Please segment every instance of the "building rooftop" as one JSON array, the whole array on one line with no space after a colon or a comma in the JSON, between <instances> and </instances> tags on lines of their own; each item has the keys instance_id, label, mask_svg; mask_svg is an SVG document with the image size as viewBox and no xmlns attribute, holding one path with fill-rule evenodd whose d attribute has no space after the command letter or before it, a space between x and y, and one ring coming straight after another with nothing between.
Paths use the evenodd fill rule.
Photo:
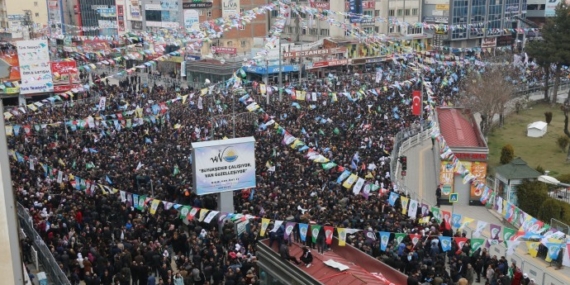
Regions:
<instances>
[{"instance_id":1,"label":"building rooftop","mask_svg":"<svg viewBox=\"0 0 570 285\"><path fill-rule=\"evenodd\" d=\"M389 267L385 264L348 245L344 247L334 246L339 242L335 239L332 246L333 250L324 252L324 254L320 254L317 250L311 250L313 257L312 267L307 268L303 265L294 266L294 263L289 263L293 266L309 275L319 283L324 285L335 284L349 284L353 285L368 284L386 285L393 284L405 284L406 280L406 276ZM302 254L302 246L298 244L294 243L290 246L290 255L299 258ZM349 268L341 271L324 263L331 260L344 265ZM276 242L271 249L277 254L279 254ZM266 239L261 242L268 247L270 239ZM373 268L376 272L368 271ZM384 268L389 268L389 270L381 270Z\"/></svg>"},{"instance_id":2,"label":"building rooftop","mask_svg":"<svg viewBox=\"0 0 570 285\"><path fill-rule=\"evenodd\" d=\"M449 147L488 147L482 138L480 130L476 124L472 114L467 109L459 108L439 107L437 110L438 121L441 133Z\"/></svg>"},{"instance_id":3,"label":"building rooftop","mask_svg":"<svg viewBox=\"0 0 570 285\"><path fill-rule=\"evenodd\" d=\"M525 161L519 157L515 158L509 163L495 168L495 172L503 177L507 179L534 179L540 177L541 173L531 167L529 167Z\"/></svg>"}]
</instances>

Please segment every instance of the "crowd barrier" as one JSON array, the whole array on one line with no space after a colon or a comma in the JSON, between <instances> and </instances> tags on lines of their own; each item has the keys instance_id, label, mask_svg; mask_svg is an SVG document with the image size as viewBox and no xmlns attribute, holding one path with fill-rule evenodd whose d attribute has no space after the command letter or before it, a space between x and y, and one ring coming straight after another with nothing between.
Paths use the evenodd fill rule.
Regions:
<instances>
[{"instance_id":1,"label":"crowd barrier","mask_svg":"<svg viewBox=\"0 0 570 285\"><path fill-rule=\"evenodd\" d=\"M27 237L31 238L32 244L32 251L35 264L36 267L41 266L43 270L47 275L50 284L65 285L71 284L66 275L62 270L41 237L33 227L32 217L28 213L22 205L18 203L17 206L17 213L19 220L21 229L23 230Z\"/></svg>"}]
</instances>

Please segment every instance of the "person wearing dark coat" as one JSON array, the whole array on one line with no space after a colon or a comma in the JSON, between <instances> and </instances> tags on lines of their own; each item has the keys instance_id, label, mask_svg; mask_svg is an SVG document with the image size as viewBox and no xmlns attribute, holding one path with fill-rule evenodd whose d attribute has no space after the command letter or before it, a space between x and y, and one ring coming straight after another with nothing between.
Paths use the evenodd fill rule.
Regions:
<instances>
[{"instance_id":1,"label":"person wearing dark coat","mask_svg":"<svg viewBox=\"0 0 570 285\"><path fill-rule=\"evenodd\" d=\"M308 247L303 247L303 253L301 257L300 258L301 262L303 262L306 266L307 268L311 266L313 259L313 257L311 252Z\"/></svg>"},{"instance_id":2,"label":"person wearing dark coat","mask_svg":"<svg viewBox=\"0 0 570 285\"><path fill-rule=\"evenodd\" d=\"M282 243L280 246L280 254L282 258L283 259L287 261L292 261L296 264L299 265L300 263L296 258L296 257L290 255L289 253L289 249L287 245L288 244Z\"/></svg>"}]
</instances>

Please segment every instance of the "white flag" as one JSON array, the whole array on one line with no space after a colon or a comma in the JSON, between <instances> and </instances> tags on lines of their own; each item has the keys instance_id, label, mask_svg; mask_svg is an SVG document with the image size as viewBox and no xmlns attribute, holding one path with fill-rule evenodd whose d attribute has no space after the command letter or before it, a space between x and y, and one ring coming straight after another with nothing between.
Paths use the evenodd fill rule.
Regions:
<instances>
[{"instance_id":1,"label":"white flag","mask_svg":"<svg viewBox=\"0 0 570 285\"><path fill-rule=\"evenodd\" d=\"M276 232L283 223L283 221L281 220L277 220L274 222L274 226L272 230L270 231L272 232Z\"/></svg>"},{"instance_id":2,"label":"white flag","mask_svg":"<svg viewBox=\"0 0 570 285\"><path fill-rule=\"evenodd\" d=\"M410 218L415 219L417 214L418 202L416 200L410 199L409 207L408 211L408 215Z\"/></svg>"},{"instance_id":3,"label":"white flag","mask_svg":"<svg viewBox=\"0 0 570 285\"><path fill-rule=\"evenodd\" d=\"M57 183L62 183L63 181L63 173L62 171L58 171Z\"/></svg>"},{"instance_id":4,"label":"white flag","mask_svg":"<svg viewBox=\"0 0 570 285\"><path fill-rule=\"evenodd\" d=\"M215 216L220 212L218 211L210 211L204 220L205 223L210 223Z\"/></svg>"},{"instance_id":5,"label":"white flag","mask_svg":"<svg viewBox=\"0 0 570 285\"><path fill-rule=\"evenodd\" d=\"M476 229L473 233L472 235L477 238L481 236L481 233L487 225L488 223L484 221L479 220L477 224Z\"/></svg>"},{"instance_id":6,"label":"white flag","mask_svg":"<svg viewBox=\"0 0 570 285\"><path fill-rule=\"evenodd\" d=\"M353 188L353 191L354 195L358 195L360 192L365 182L365 179L359 177Z\"/></svg>"}]
</instances>

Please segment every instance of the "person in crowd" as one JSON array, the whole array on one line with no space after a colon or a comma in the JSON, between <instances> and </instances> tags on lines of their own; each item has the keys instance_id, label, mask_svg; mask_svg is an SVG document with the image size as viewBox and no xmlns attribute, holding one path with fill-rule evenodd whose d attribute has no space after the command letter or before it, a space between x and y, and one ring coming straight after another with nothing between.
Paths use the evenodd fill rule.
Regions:
<instances>
[{"instance_id":1,"label":"person in crowd","mask_svg":"<svg viewBox=\"0 0 570 285\"><path fill-rule=\"evenodd\" d=\"M311 252L309 248L305 246L304 248L303 246L303 252L301 257L300 258L301 262L303 262L306 266L308 268L312 265L313 259L312 253Z\"/></svg>"}]
</instances>

